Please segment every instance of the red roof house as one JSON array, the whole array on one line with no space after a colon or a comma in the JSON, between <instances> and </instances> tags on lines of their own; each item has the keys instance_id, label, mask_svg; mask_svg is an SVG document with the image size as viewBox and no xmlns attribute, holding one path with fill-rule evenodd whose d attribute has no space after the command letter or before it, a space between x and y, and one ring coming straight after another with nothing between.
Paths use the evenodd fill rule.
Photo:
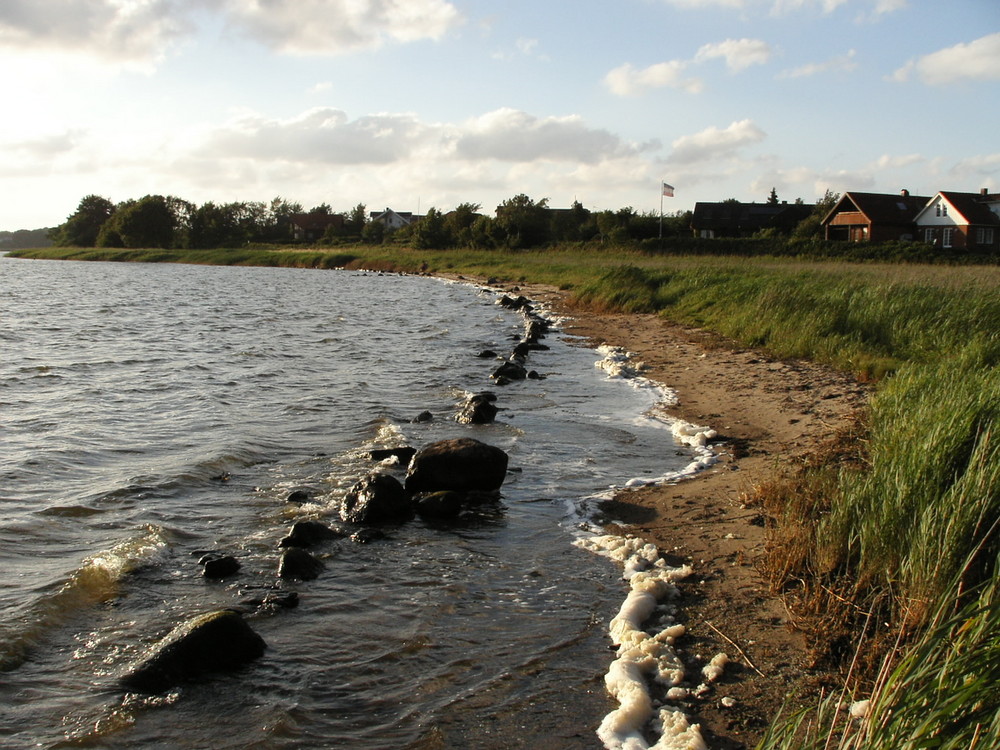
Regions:
<instances>
[{"instance_id":1,"label":"red roof house","mask_svg":"<svg viewBox=\"0 0 1000 750\"><path fill-rule=\"evenodd\" d=\"M929 201L928 197L911 195L904 189L899 195L855 192L846 192L822 221L827 240L874 241L913 240L916 236L915 218Z\"/></svg>"},{"instance_id":2,"label":"red roof house","mask_svg":"<svg viewBox=\"0 0 1000 750\"><path fill-rule=\"evenodd\" d=\"M942 191L936 194L918 214L914 219L918 230L917 239L940 248L965 249L978 252L997 252L1000 248L1000 214L1000 196L992 196L984 190L977 194Z\"/></svg>"}]
</instances>

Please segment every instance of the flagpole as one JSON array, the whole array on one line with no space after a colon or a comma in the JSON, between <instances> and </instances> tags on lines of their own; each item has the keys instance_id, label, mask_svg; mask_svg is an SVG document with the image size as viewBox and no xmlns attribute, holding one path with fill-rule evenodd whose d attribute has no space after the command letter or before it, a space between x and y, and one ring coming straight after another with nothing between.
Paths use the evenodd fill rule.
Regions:
<instances>
[{"instance_id":1,"label":"flagpole","mask_svg":"<svg viewBox=\"0 0 1000 750\"><path fill-rule=\"evenodd\" d=\"M662 242L662 231L663 209L663 197L664 191L663 187L664 183L661 179L660 191L660 198L659 221L659 238Z\"/></svg>"}]
</instances>

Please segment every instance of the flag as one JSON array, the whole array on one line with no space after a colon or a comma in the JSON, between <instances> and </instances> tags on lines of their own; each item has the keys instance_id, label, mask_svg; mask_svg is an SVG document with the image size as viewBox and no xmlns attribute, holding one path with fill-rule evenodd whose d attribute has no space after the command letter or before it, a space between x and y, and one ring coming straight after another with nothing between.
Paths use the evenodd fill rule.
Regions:
<instances>
[{"instance_id":1,"label":"flag","mask_svg":"<svg viewBox=\"0 0 1000 750\"><path fill-rule=\"evenodd\" d=\"M668 197L674 197L674 187L664 182L662 185L662 195Z\"/></svg>"}]
</instances>

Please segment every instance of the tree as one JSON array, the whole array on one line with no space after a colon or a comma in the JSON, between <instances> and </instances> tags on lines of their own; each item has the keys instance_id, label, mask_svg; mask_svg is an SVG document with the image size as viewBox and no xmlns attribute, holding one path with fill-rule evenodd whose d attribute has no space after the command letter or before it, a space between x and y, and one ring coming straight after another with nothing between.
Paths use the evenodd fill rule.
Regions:
<instances>
[{"instance_id":1,"label":"tree","mask_svg":"<svg viewBox=\"0 0 1000 750\"><path fill-rule=\"evenodd\" d=\"M367 221L366 208L365 204L359 203L346 215L345 228L348 234L361 235Z\"/></svg>"},{"instance_id":2,"label":"tree","mask_svg":"<svg viewBox=\"0 0 1000 750\"><path fill-rule=\"evenodd\" d=\"M460 204L445 216L445 223L452 244L462 247L468 247L473 245L474 238L473 233L473 226L480 216L481 204L465 202Z\"/></svg>"},{"instance_id":3,"label":"tree","mask_svg":"<svg viewBox=\"0 0 1000 750\"><path fill-rule=\"evenodd\" d=\"M168 248L173 246L174 234L174 217L166 199L159 195L148 195L137 201L131 202L116 210L113 220L106 223L102 231L103 246L119 246L129 248Z\"/></svg>"},{"instance_id":4,"label":"tree","mask_svg":"<svg viewBox=\"0 0 1000 750\"><path fill-rule=\"evenodd\" d=\"M115 205L108 199L93 194L84 197L80 202L76 211L68 217L65 223L53 230L52 237L55 244L59 246L68 246L91 247L95 246L102 227L115 212Z\"/></svg>"},{"instance_id":5,"label":"tree","mask_svg":"<svg viewBox=\"0 0 1000 750\"><path fill-rule=\"evenodd\" d=\"M589 210L585 208L578 201L574 201L570 209L555 212L552 218L551 225L552 239L558 241L579 241L589 239L596 230L596 225Z\"/></svg>"},{"instance_id":6,"label":"tree","mask_svg":"<svg viewBox=\"0 0 1000 750\"><path fill-rule=\"evenodd\" d=\"M451 244L451 238L444 217L436 208L432 207L421 220L417 222L413 229L412 240L413 247L417 249L441 249Z\"/></svg>"},{"instance_id":7,"label":"tree","mask_svg":"<svg viewBox=\"0 0 1000 750\"><path fill-rule=\"evenodd\" d=\"M792 232L791 237L799 239L822 238L822 219L830 212L840 199L840 195L832 192L828 188L823 196L815 205L814 209L808 216L798 223Z\"/></svg>"},{"instance_id":8,"label":"tree","mask_svg":"<svg viewBox=\"0 0 1000 750\"><path fill-rule=\"evenodd\" d=\"M503 244L510 248L515 249L540 246L549 239L549 219L547 209L547 197L536 202L524 194L519 194L503 202L496 210L496 225L501 235Z\"/></svg>"},{"instance_id":9,"label":"tree","mask_svg":"<svg viewBox=\"0 0 1000 750\"><path fill-rule=\"evenodd\" d=\"M238 247L244 245L248 236L245 221L245 204L233 203L218 205L209 201L197 209L192 220L187 246L194 248Z\"/></svg>"},{"instance_id":10,"label":"tree","mask_svg":"<svg viewBox=\"0 0 1000 750\"><path fill-rule=\"evenodd\" d=\"M774 187L773 186L767 201L768 204L775 205L779 203L778 196Z\"/></svg>"}]
</instances>

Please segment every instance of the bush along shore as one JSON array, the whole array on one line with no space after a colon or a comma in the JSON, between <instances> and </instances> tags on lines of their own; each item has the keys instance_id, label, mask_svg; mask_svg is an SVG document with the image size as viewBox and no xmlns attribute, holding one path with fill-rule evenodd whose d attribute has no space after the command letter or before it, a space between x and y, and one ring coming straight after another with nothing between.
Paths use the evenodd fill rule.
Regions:
<instances>
[{"instance_id":1,"label":"bush along shore","mask_svg":"<svg viewBox=\"0 0 1000 750\"><path fill-rule=\"evenodd\" d=\"M874 384L873 397L852 428L834 436L824 449L756 486L750 501L761 508L769 526L768 543L761 567L830 668L841 670L844 689L774 719L759 748L987 748L1000 743L1000 594L996 580L1000 545L1000 267L978 266L858 263L767 257L648 254L632 250L556 248L545 251L419 251L401 248L358 247L341 253L282 249L226 251L224 260L208 252L54 249L18 254L27 257L338 267L490 277L502 282L547 284L565 290L569 304L593 311L650 313L713 332L776 357L809 359L847 371Z\"/></svg>"}]
</instances>

